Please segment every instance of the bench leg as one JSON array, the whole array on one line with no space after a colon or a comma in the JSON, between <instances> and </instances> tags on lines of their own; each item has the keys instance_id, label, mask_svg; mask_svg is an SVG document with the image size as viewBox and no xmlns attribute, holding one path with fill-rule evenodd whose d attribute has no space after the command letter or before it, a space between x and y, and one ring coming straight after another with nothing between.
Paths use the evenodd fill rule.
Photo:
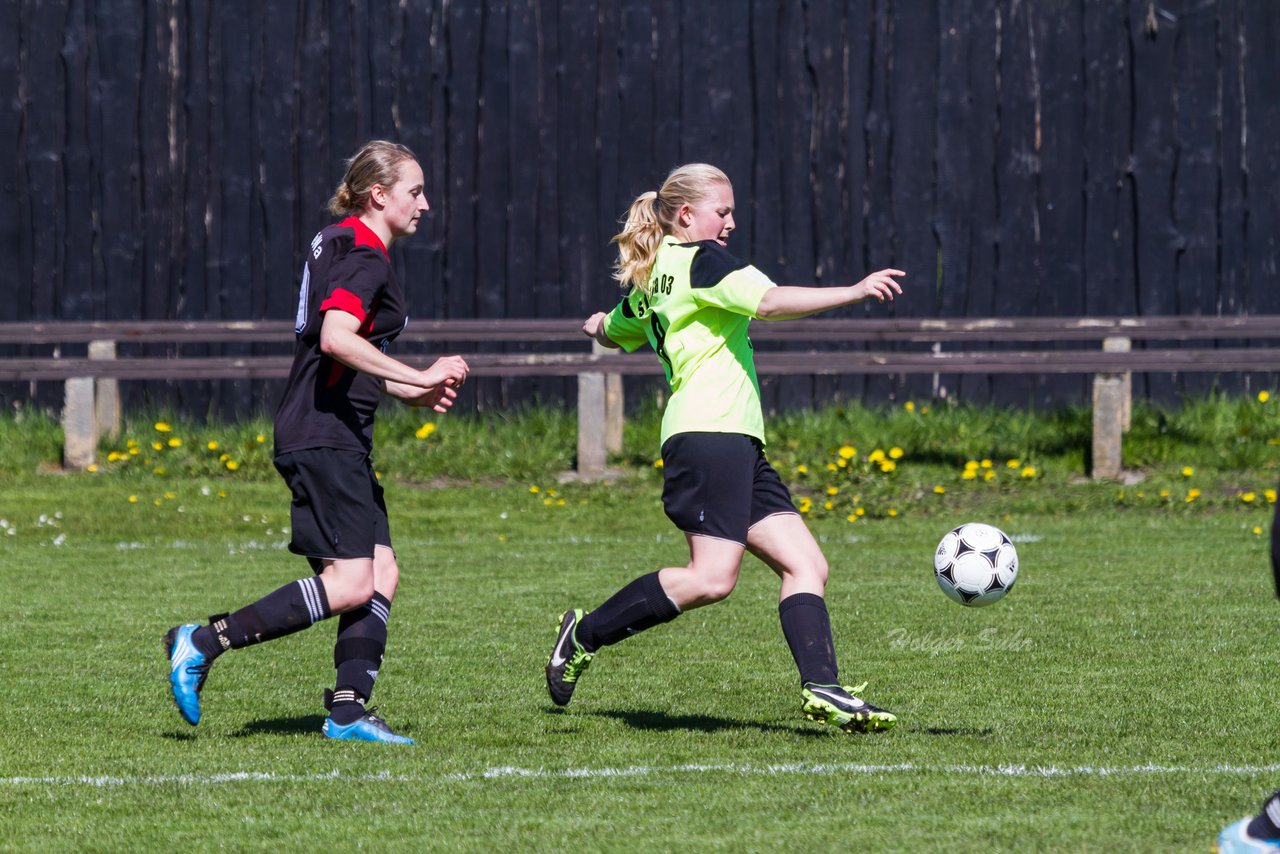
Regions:
<instances>
[{"instance_id":1,"label":"bench leg","mask_svg":"<svg viewBox=\"0 0 1280 854\"><path fill-rule=\"evenodd\" d=\"M1125 374L1098 374L1094 376L1093 391L1093 401L1092 478L1097 479L1119 478L1122 467L1122 435L1125 425L1127 405Z\"/></svg>"},{"instance_id":2,"label":"bench leg","mask_svg":"<svg viewBox=\"0 0 1280 854\"><path fill-rule=\"evenodd\" d=\"M577 471L580 480L584 482L596 481L604 476L607 456L606 445L606 390L605 375L598 373L585 373L578 376L578 450Z\"/></svg>"},{"instance_id":3,"label":"bench leg","mask_svg":"<svg viewBox=\"0 0 1280 854\"><path fill-rule=\"evenodd\" d=\"M64 439L63 466L69 469L85 469L96 462L97 433L94 386L93 377L67 378L64 388L64 404L62 416Z\"/></svg>"}]
</instances>

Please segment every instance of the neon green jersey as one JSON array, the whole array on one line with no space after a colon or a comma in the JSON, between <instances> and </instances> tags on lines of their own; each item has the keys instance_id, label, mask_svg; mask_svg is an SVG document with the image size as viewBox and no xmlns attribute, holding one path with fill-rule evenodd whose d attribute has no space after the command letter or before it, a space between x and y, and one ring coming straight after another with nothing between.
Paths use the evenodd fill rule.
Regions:
<instances>
[{"instance_id":1,"label":"neon green jersey","mask_svg":"<svg viewBox=\"0 0 1280 854\"><path fill-rule=\"evenodd\" d=\"M667 235L659 249L650 275L652 297L634 288L604 319L604 333L630 353L647 342L661 359L672 393L662 421L661 442L676 434L688 432L718 432L746 434L765 442L762 410L748 327L765 293L774 283L756 268L737 259L715 240L684 244Z\"/></svg>"}]
</instances>

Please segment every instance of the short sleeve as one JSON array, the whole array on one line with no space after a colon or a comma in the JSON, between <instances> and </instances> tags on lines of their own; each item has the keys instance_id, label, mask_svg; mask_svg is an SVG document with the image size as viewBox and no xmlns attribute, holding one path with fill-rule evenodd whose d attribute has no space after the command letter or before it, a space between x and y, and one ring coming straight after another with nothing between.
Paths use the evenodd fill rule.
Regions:
<instances>
[{"instance_id":1,"label":"short sleeve","mask_svg":"<svg viewBox=\"0 0 1280 854\"><path fill-rule=\"evenodd\" d=\"M334 260L328 274L328 290L320 306L321 312L331 309L337 309L353 315L363 323L372 310L387 283L389 266L385 258L374 249L357 245L341 257Z\"/></svg>"},{"instance_id":2,"label":"short sleeve","mask_svg":"<svg viewBox=\"0 0 1280 854\"><path fill-rule=\"evenodd\" d=\"M645 322L636 316L628 298L624 298L604 319L603 329L606 336L628 352L632 352L647 343Z\"/></svg>"}]
</instances>

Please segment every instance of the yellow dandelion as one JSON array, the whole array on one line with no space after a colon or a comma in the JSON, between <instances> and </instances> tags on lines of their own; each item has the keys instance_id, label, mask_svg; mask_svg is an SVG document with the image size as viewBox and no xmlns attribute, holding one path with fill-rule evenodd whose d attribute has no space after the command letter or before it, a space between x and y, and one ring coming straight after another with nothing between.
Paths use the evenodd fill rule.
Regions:
<instances>
[{"instance_id":1,"label":"yellow dandelion","mask_svg":"<svg viewBox=\"0 0 1280 854\"><path fill-rule=\"evenodd\" d=\"M1025 479L1035 478L1038 474L1037 468L1031 466L1025 466L1020 472L1020 476Z\"/></svg>"},{"instance_id":2,"label":"yellow dandelion","mask_svg":"<svg viewBox=\"0 0 1280 854\"><path fill-rule=\"evenodd\" d=\"M163 493L163 498L166 500L172 500L177 497L176 493L171 491L167 491Z\"/></svg>"},{"instance_id":3,"label":"yellow dandelion","mask_svg":"<svg viewBox=\"0 0 1280 854\"><path fill-rule=\"evenodd\" d=\"M1021 463L1020 459L1016 458L1012 458L1006 461L1006 467L1012 469L1016 469L1021 467Z\"/></svg>"},{"instance_id":4,"label":"yellow dandelion","mask_svg":"<svg viewBox=\"0 0 1280 854\"><path fill-rule=\"evenodd\" d=\"M1181 470L1181 475L1185 478L1191 478L1194 474L1194 468L1190 466L1184 466Z\"/></svg>"},{"instance_id":5,"label":"yellow dandelion","mask_svg":"<svg viewBox=\"0 0 1280 854\"><path fill-rule=\"evenodd\" d=\"M961 475L964 480L972 480L976 479L977 475L976 469L965 469Z\"/></svg>"},{"instance_id":6,"label":"yellow dandelion","mask_svg":"<svg viewBox=\"0 0 1280 854\"><path fill-rule=\"evenodd\" d=\"M220 490L217 494L219 498L225 498L229 495L228 494L225 490Z\"/></svg>"},{"instance_id":7,"label":"yellow dandelion","mask_svg":"<svg viewBox=\"0 0 1280 854\"><path fill-rule=\"evenodd\" d=\"M945 487L940 484L933 486L933 492L940 495L946 493Z\"/></svg>"},{"instance_id":8,"label":"yellow dandelion","mask_svg":"<svg viewBox=\"0 0 1280 854\"><path fill-rule=\"evenodd\" d=\"M1265 403L1269 401L1270 397L1269 391L1265 390L1260 390L1257 395L1257 400L1261 403Z\"/></svg>"},{"instance_id":9,"label":"yellow dandelion","mask_svg":"<svg viewBox=\"0 0 1280 854\"><path fill-rule=\"evenodd\" d=\"M158 507L159 506L161 506L162 502L159 498L153 500L153 504Z\"/></svg>"},{"instance_id":10,"label":"yellow dandelion","mask_svg":"<svg viewBox=\"0 0 1280 854\"><path fill-rule=\"evenodd\" d=\"M982 474L984 480L989 481L996 477L996 471L989 469L983 471ZM1024 473L1024 477L1028 476ZM1029 476L1034 476L1033 474Z\"/></svg>"},{"instance_id":11,"label":"yellow dandelion","mask_svg":"<svg viewBox=\"0 0 1280 854\"><path fill-rule=\"evenodd\" d=\"M843 458L841 458L836 461L837 466L842 469L847 467L849 461Z\"/></svg>"},{"instance_id":12,"label":"yellow dandelion","mask_svg":"<svg viewBox=\"0 0 1280 854\"><path fill-rule=\"evenodd\" d=\"M137 495L129 495L127 499L128 503L136 504L139 500Z\"/></svg>"},{"instance_id":13,"label":"yellow dandelion","mask_svg":"<svg viewBox=\"0 0 1280 854\"><path fill-rule=\"evenodd\" d=\"M979 464L982 469L991 469L993 466L992 460L985 458Z\"/></svg>"},{"instance_id":14,"label":"yellow dandelion","mask_svg":"<svg viewBox=\"0 0 1280 854\"><path fill-rule=\"evenodd\" d=\"M1256 494L1251 491L1243 493L1240 497L1241 501L1245 503L1253 503L1256 499Z\"/></svg>"},{"instance_id":15,"label":"yellow dandelion","mask_svg":"<svg viewBox=\"0 0 1280 854\"><path fill-rule=\"evenodd\" d=\"M137 456L140 452L139 448L135 447L131 447L128 452L130 456Z\"/></svg>"},{"instance_id":16,"label":"yellow dandelion","mask_svg":"<svg viewBox=\"0 0 1280 854\"><path fill-rule=\"evenodd\" d=\"M861 507L856 507L854 513L857 517L861 517L865 516L865 508Z\"/></svg>"},{"instance_id":17,"label":"yellow dandelion","mask_svg":"<svg viewBox=\"0 0 1280 854\"><path fill-rule=\"evenodd\" d=\"M839 493L839 487L835 486L829 486L825 488L825 493L828 495L833 496Z\"/></svg>"},{"instance_id":18,"label":"yellow dandelion","mask_svg":"<svg viewBox=\"0 0 1280 854\"><path fill-rule=\"evenodd\" d=\"M876 463L885 460L885 452L882 450L877 448L871 452L867 459L869 462Z\"/></svg>"},{"instance_id":19,"label":"yellow dandelion","mask_svg":"<svg viewBox=\"0 0 1280 854\"><path fill-rule=\"evenodd\" d=\"M800 464L795 467L795 473L801 475L807 475L809 470L806 464Z\"/></svg>"},{"instance_id":20,"label":"yellow dandelion","mask_svg":"<svg viewBox=\"0 0 1280 854\"><path fill-rule=\"evenodd\" d=\"M108 454L107 458L108 462L114 462L120 460L125 456L117 452L113 451Z\"/></svg>"},{"instance_id":21,"label":"yellow dandelion","mask_svg":"<svg viewBox=\"0 0 1280 854\"><path fill-rule=\"evenodd\" d=\"M888 455L892 460L897 460L903 457L905 453L901 447L894 446L889 450Z\"/></svg>"},{"instance_id":22,"label":"yellow dandelion","mask_svg":"<svg viewBox=\"0 0 1280 854\"><path fill-rule=\"evenodd\" d=\"M664 468L664 462L661 458L654 460L653 467L659 469Z\"/></svg>"},{"instance_id":23,"label":"yellow dandelion","mask_svg":"<svg viewBox=\"0 0 1280 854\"><path fill-rule=\"evenodd\" d=\"M153 450L160 451L164 450L164 443L157 440L152 443Z\"/></svg>"},{"instance_id":24,"label":"yellow dandelion","mask_svg":"<svg viewBox=\"0 0 1280 854\"><path fill-rule=\"evenodd\" d=\"M171 432L172 428L171 425L163 421L159 421L154 424L154 429L158 432L166 433Z\"/></svg>"},{"instance_id":25,"label":"yellow dandelion","mask_svg":"<svg viewBox=\"0 0 1280 854\"><path fill-rule=\"evenodd\" d=\"M856 447L849 445L842 445L838 450L838 456L843 459L847 460L852 458L856 455L857 451Z\"/></svg>"},{"instance_id":26,"label":"yellow dandelion","mask_svg":"<svg viewBox=\"0 0 1280 854\"><path fill-rule=\"evenodd\" d=\"M96 473L98 470L98 466L95 464L90 464L86 470L90 473Z\"/></svg>"},{"instance_id":27,"label":"yellow dandelion","mask_svg":"<svg viewBox=\"0 0 1280 854\"><path fill-rule=\"evenodd\" d=\"M558 496L558 492L553 488L549 488L547 491L547 495L554 498Z\"/></svg>"},{"instance_id":28,"label":"yellow dandelion","mask_svg":"<svg viewBox=\"0 0 1280 854\"><path fill-rule=\"evenodd\" d=\"M896 468L896 463L891 460L885 460L880 465L881 472L888 473L893 472Z\"/></svg>"},{"instance_id":29,"label":"yellow dandelion","mask_svg":"<svg viewBox=\"0 0 1280 854\"><path fill-rule=\"evenodd\" d=\"M859 517L855 514L852 513L846 516L846 521L853 523L857 521Z\"/></svg>"},{"instance_id":30,"label":"yellow dandelion","mask_svg":"<svg viewBox=\"0 0 1280 854\"><path fill-rule=\"evenodd\" d=\"M541 492L540 488L534 484L529 487L529 492L532 494L537 494Z\"/></svg>"},{"instance_id":31,"label":"yellow dandelion","mask_svg":"<svg viewBox=\"0 0 1280 854\"><path fill-rule=\"evenodd\" d=\"M1254 526L1252 529L1252 533L1255 535L1261 535L1263 530L1261 526Z\"/></svg>"},{"instance_id":32,"label":"yellow dandelion","mask_svg":"<svg viewBox=\"0 0 1280 854\"><path fill-rule=\"evenodd\" d=\"M834 472L838 471L838 467L833 463L828 462L825 467L827 471Z\"/></svg>"},{"instance_id":33,"label":"yellow dandelion","mask_svg":"<svg viewBox=\"0 0 1280 854\"><path fill-rule=\"evenodd\" d=\"M211 451L215 451L219 449L219 443L215 440L209 440L206 445L207 449Z\"/></svg>"},{"instance_id":34,"label":"yellow dandelion","mask_svg":"<svg viewBox=\"0 0 1280 854\"><path fill-rule=\"evenodd\" d=\"M171 437L167 442L168 446L172 448L180 447L183 443L182 439L177 437Z\"/></svg>"},{"instance_id":35,"label":"yellow dandelion","mask_svg":"<svg viewBox=\"0 0 1280 854\"><path fill-rule=\"evenodd\" d=\"M417 439L425 439L434 433L436 429L436 424L433 422L426 422L414 432Z\"/></svg>"},{"instance_id":36,"label":"yellow dandelion","mask_svg":"<svg viewBox=\"0 0 1280 854\"><path fill-rule=\"evenodd\" d=\"M967 471L976 471L979 467L978 461L974 460L968 460L964 465L964 469Z\"/></svg>"},{"instance_id":37,"label":"yellow dandelion","mask_svg":"<svg viewBox=\"0 0 1280 854\"><path fill-rule=\"evenodd\" d=\"M239 467L239 463L235 460L227 460L225 464L226 469L230 471L236 471Z\"/></svg>"},{"instance_id":38,"label":"yellow dandelion","mask_svg":"<svg viewBox=\"0 0 1280 854\"><path fill-rule=\"evenodd\" d=\"M1167 489L1161 489L1158 494L1160 498L1165 499L1170 497L1170 491Z\"/></svg>"},{"instance_id":39,"label":"yellow dandelion","mask_svg":"<svg viewBox=\"0 0 1280 854\"><path fill-rule=\"evenodd\" d=\"M229 453L223 452L219 457L220 462L225 462L230 459Z\"/></svg>"},{"instance_id":40,"label":"yellow dandelion","mask_svg":"<svg viewBox=\"0 0 1280 854\"><path fill-rule=\"evenodd\" d=\"M1187 493L1185 500L1188 503L1194 502L1201 495L1201 491L1196 488L1192 488Z\"/></svg>"},{"instance_id":41,"label":"yellow dandelion","mask_svg":"<svg viewBox=\"0 0 1280 854\"><path fill-rule=\"evenodd\" d=\"M543 499L544 506L549 506L554 503L554 499L548 497Z\"/></svg>"},{"instance_id":42,"label":"yellow dandelion","mask_svg":"<svg viewBox=\"0 0 1280 854\"><path fill-rule=\"evenodd\" d=\"M565 498L560 498L556 500L556 505L559 506L565 506L566 502Z\"/></svg>"},{"instance_id":43,"label":"yellow dandelion","mask_svg":"<svg viewBox=\"0 0 1280 854\"><path fill-rule=\"evenodd\" d=\"M1274 505L1277 501L1277 491L1274 489L1266 489L1263 494L1267 502Z\"/></svg>"},{"instance_id":44,"label":"yellow dandelion","mask_svg":"<svg viewBox=\"0 0 1280 854\"><path fill-rule=\"evenodd\" d=\"M887 512L888 517L895 517L898 515L898 511L894 508L890 508Z\"/></svg>"},{"instance_id":45,"label":"yellow dandelion","mask_svg":"<svg viewBox=\"0 0 1280 854\"><path fill-rule=\"evenodd\" d=\"M153 474L158 476L162 476L166 474L166 469L163 467L157 467L153 469Z\"/></svg>"},{"instance_id":46,"label":"yellow dandelion","mask_svg":"<svg viewBox=\"0 0 1280 854\"><path fill-rule=\"evenodd\" d=\"M834 509L834 503L831 501L825 501L823 504L823 508L828 511Z\"/></svg>"},{"instance_id":47,"label":"yellow dandelion","mask_svg":"<svg viewBox=\"0 0 1280 854\"><path fill-rule=\"evenodd\" d=\"M913 401L908 401L904 403L904 409L908 412L914 412L916 407Z\"/></svg>"},{"instance_id":48,"label":"yellow dandelion","mask_svg":"<svg viewBox=\"0 0 1280 854\"><path fill-rule=\"evenodd\" d=\"M261 444L266 442L266 436L260 433L256 435L255 439L257 443Z\"/></svg>"},{"instance_id":49,"label":"yellow dandelion","mask_svg":"<svg viewBox=\"0 0 1280 854\"><path fill-rule=\"evenodd\" d=\"M136 448L138 444L137 440L129 439L126 443L127 448Z\"/></svg>"}]
</instances>

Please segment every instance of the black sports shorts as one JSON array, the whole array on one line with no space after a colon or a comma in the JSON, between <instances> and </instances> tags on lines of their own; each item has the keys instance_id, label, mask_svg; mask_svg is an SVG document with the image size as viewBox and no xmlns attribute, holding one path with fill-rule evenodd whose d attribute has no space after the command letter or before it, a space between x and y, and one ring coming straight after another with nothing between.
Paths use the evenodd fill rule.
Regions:
<instances>
[{"instance_id":1,"label":"black sports shorts","mask_svg":"<svg viewBox=\"0 0 1280 854\"><path fill-rule=\"evenodd\" d=\"M388 517L382 489L376 478L368 455L358 451L318 448L283 453L273 462L292 492L290 551L308 557L314 571L320 572L322 560L361 558L372 558L377 544L391 548Z\"/></svg>"},{"instance_id":2,"label":"black sports shorts","mask_svg":"<svg viewBox=\"0 0 1280 854\"><path fill-rule=\"evenodd\" d=\"M781 513L798 514L789 491L765 456L760 442L752 436L730 433L691 432L673 435L663 444L662 453L664 478L663 503L666 514L678 528L688 534L711 536L746 545L748 530L766 517Z\"/></svg>"}]
</instances>

